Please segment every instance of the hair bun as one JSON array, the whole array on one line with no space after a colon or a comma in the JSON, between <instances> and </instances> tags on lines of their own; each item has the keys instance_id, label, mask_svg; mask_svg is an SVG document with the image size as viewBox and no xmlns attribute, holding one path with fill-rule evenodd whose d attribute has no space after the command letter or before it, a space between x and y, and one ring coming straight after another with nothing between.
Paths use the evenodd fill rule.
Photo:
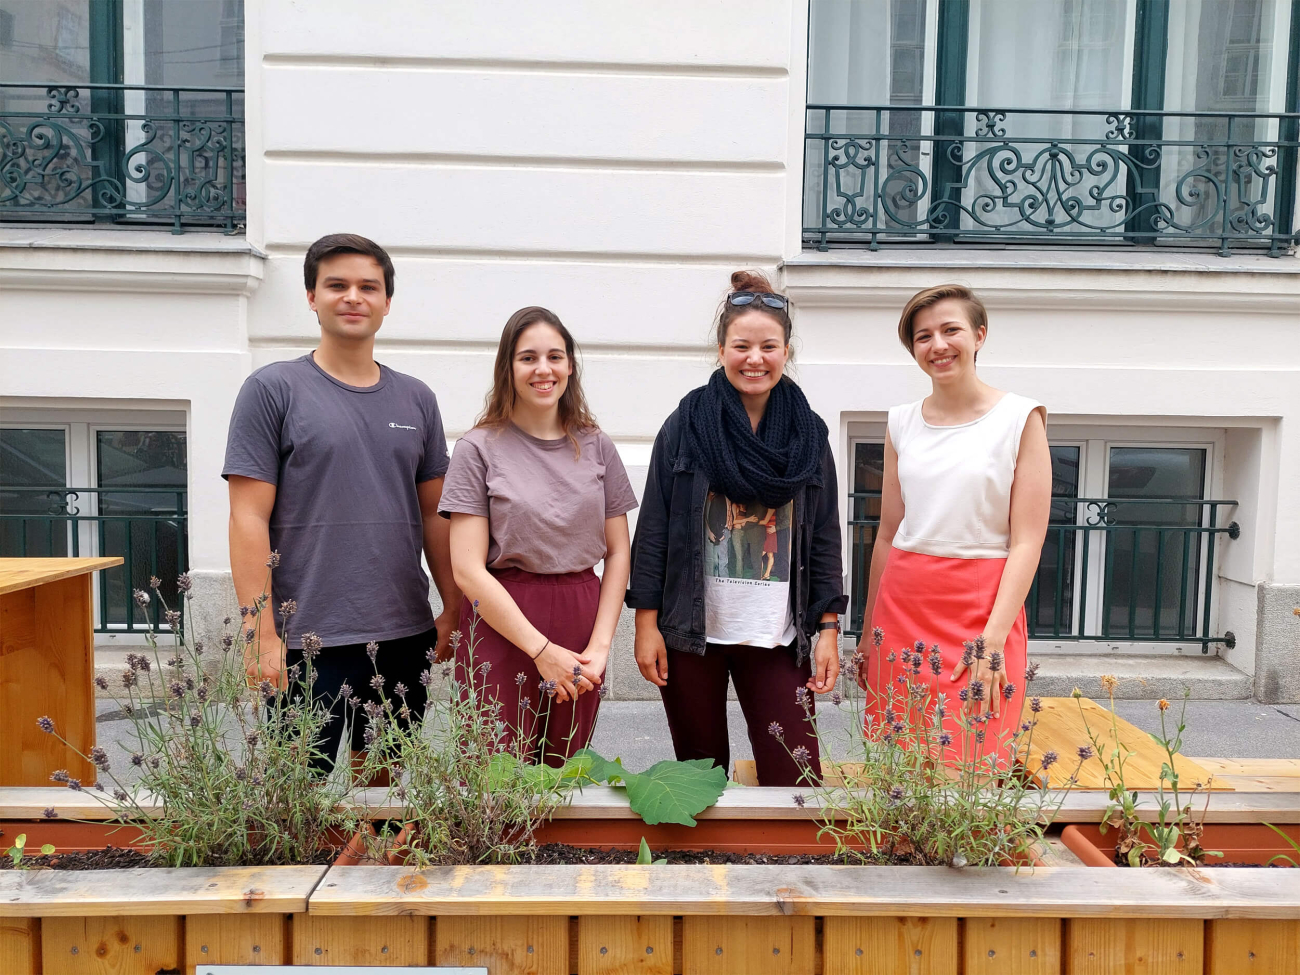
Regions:
<instances>
[{"instance_id":1,"label":"hair bun","mask_svg":"<svg viewBox=\"0 0 1300 975\"><path fill-rule=\"evenodd\" d=\"M741 270L732 273L730 279L732 292L748 291L758 293L775 293L767 277L760 272L749 270Z\"/></svg>"}]
</instances>

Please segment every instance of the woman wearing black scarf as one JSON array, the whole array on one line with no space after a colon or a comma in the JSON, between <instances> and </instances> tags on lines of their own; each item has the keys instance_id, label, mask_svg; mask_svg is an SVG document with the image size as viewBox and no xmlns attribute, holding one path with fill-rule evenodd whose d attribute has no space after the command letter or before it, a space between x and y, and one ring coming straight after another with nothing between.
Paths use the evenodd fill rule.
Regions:
<instances>
[{"instance_id":1,"label":"woman wearing black scarf","mask_svg":"<svg viewBox=\"0 0 1300 975\"><path fill-rule=\"evenodd\" d=\"M660 688L678 760L709 758L726 768L730 759L726 714L728 676L745 714L761 785L793 786L819 778L818 744L807 720L814 710L812 693L831 693L839 673L837 616L848 608L843 591L837 482L826 424L811 409L802 391L785 373L792 329L786 300L757 272L736 272L717 321L719 367L706 385L690 392L664 424L655 442L634 541L627 605L636 610L636 659L643 676Z\"/></svg>"}]
</instances>

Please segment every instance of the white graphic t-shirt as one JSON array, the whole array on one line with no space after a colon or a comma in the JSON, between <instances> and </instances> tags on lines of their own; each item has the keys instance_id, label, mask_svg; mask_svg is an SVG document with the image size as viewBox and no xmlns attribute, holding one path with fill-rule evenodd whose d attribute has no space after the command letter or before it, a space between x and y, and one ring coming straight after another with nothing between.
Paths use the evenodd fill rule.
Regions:
<instances>
[{"instance_id":1,"label":"white graphic t-shirt","mask_svg":"<svg viewBox=\"0 0 1300 975\"><path fill-rule=\"evenodd\" d=\"M778 508L769 508L761 503L737 504L711 490L706 501L704 527L706 639L711 643L773 647L788 645L795 637L794 619L790 604L790 585L792 501Z\"/></svg>"}]
</instances>

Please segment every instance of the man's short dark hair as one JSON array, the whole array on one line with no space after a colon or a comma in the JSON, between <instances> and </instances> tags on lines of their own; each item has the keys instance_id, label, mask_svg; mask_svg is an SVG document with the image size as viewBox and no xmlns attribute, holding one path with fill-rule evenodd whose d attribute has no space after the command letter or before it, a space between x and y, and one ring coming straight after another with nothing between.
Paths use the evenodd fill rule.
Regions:
<instances>
[{"instance_id":1,"label":"man's short dark hair","mask_svg":"<svg viewBox=\"0 0 1300 975\"><path fill-rule=\"evenodd\" d=\"M331 234L320 238L311 245L307 252L304 263L304 278L307 291L314 292L317 284L319 264L324 259L340 254L354 253L371 257L382 267L386 297L390 298L394 295L395 272L392 260L384 249L368 238L353 234Z\"/></svg>"}]
</instances>

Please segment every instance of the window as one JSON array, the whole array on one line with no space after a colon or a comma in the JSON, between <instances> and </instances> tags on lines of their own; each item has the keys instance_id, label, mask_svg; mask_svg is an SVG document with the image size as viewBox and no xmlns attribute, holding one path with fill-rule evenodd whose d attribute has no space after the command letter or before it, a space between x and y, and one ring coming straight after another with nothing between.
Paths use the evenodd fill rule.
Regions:
<instances>
[{"instance_id":1,"label":"window","mask_svg":"<svg viewBox=\"0 0 1300 975\"><path fill-rule=\"evenodd\" d=\"M1087 647L1109 652L1125 646L1146 651L1190 649L1205 651L1222 642L1212 630L1216 571L1211 554L1212 539L1227 531L1226 503L1210 494L1215 456L1221 456L1220 435L1213 431L1197 431L1193 441L1124 439L1121 427L1081 432L1077 439L1052 438L1052 501L1047 536L1026 603L1029 636L1041 649L1055 641L1063 648ZM870 624L864 618L871 555L879 525L884 446L880 438L855 440L850 446L853 464L849 511L849 632L860 633Z\"/></svg>"},{"instance_id":2,"label":"window","mask_svg":"<svg viewBox=\"0 0 1300 975\"><path fill-rule=\"evenodd\" d=\"M186 438L183 415L152 416L143 411L100 414L59 411L34 412L30 417L14 416L21 411L8 410L5 421L16 418L16 425L0 429L0 557L123 556L124 565L95 574L96 632L120 635L146 630L156 619L156 605L145 618L131 597L134 589L147 589L151 575L161 579L160 591L170 606L178 606L175 578L188 567Z\"/></svg>"}]
</instances>

